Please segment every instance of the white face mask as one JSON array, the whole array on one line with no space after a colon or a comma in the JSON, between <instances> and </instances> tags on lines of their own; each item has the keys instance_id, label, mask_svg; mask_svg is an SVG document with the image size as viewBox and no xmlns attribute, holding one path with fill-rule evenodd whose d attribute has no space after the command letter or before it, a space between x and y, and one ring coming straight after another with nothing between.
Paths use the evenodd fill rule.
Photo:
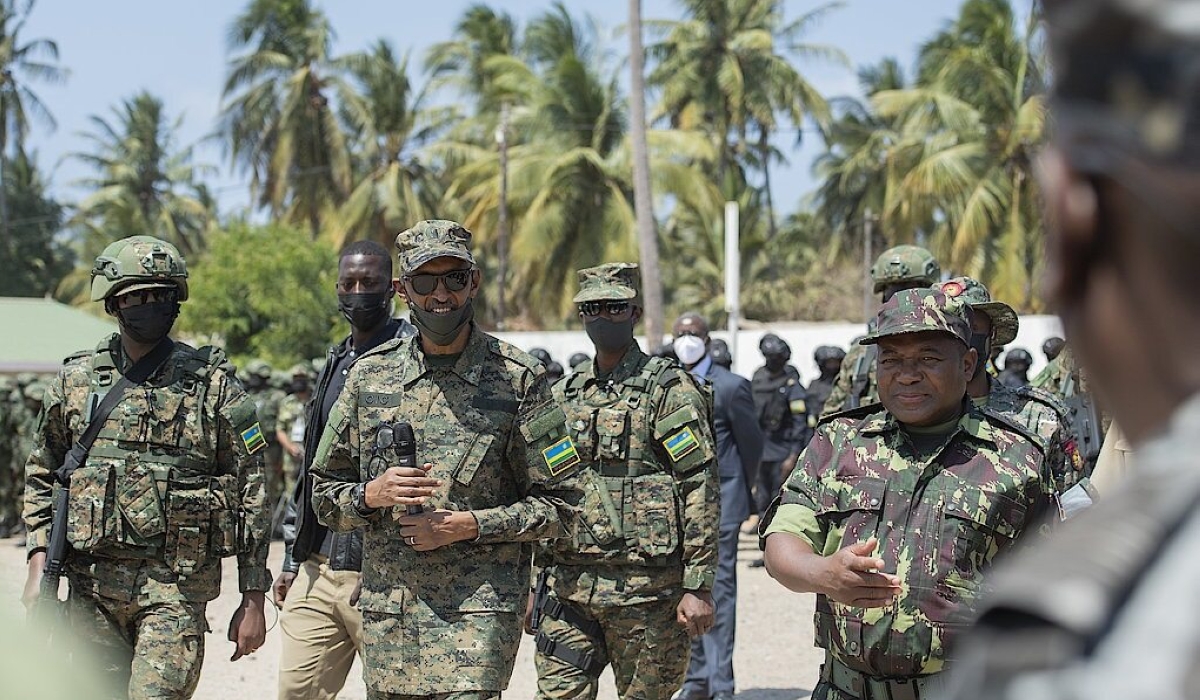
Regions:
<instances>
[{"instance_id":1,"label":"white face mask","mask_svg":"<svg viewBox=\"0 0 1200 700\"><path fill-rule=\"evenodd\" d=\"M698 337L689 335L683 335L674 339L673 344L673 348L676 355L680 362L687 366L693 365L699 362L706 354L706 348L705 341Z\"/></svg>"}]
</instances>

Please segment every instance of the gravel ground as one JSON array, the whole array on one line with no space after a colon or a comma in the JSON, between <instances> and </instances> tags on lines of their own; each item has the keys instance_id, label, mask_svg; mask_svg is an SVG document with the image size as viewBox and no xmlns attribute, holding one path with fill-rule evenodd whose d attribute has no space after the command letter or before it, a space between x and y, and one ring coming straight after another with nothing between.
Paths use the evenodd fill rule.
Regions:
<instances>
[{"instance_id":1,"label":"gravel ground","mask_svg":"<svg viewBox=\"0 0 1200 700\"><path fill-rule=\"evenodd\" d=\"M797 700L808 697L815 684L822 653L812 646L812 624L813 596L790 593L771 580L762 568L751 568L746 564L759 556L754 538L743 534L739 554L739 609L735 666L739 698L746 700ZM208 619L213 631L206 640L207 653L196 700L224 700L230 698L269 698L275 696L280 634L278 627L269 632L265 646L255 654L231 664L232 644L224 639L230 616L240 597L237 592L236 567L230 559L225 568L224 594L209 606ZM25 578L24 550L11 540L0 540L0 618L20 615L19 594ZM536 686L531 638L525 636L506 698L523 699L533 698ZM362 700L366 696L357 665L339 697L345 700ZM606 670L601 680L600 700L617 700L610 672ZM277 572L283 549L279 543L272 547L270 562L272 572ZM274 609L267 610L268 626L276 619Z\"/></svg>"}]
</instances>

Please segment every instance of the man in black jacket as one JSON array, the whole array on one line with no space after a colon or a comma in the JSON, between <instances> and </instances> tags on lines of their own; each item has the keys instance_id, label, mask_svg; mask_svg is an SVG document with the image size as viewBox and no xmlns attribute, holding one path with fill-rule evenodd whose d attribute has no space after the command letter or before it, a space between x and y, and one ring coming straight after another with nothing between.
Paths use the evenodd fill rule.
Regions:
<instances>
[{"instance_id":1,"label":"man in black jacket","mask_svg":"<svg viewBox=\"0 0 1200 700\"><path fill-rule=\"evenodd\" d=\"M712 594L716 609L716 622L710 632L692 641L691 656L685 682L676 697L688 700L727 700L734 695L733 653L735 637L737 584L736 565L740 527L752 511L751 485L757 473L763 450L763 437L749 381L716 364L712 358L708 323L697 314L684 314L675 322L673 350L686 369L711 387L714 396L713 429L717 445L720 488L720 528L718 546L718 568Z\"/></svg>"},{"instance_id":2,"label":"man in black jacket","mask_svg":"<svg viewBox=\"0 0 1200 700\"><path fill-rule=\"evenodd\" d=\"M312 483L308 472L330 410L342 390L350 367L361 355L387 340L414 334L416 330L406 320L390 318L394 293L391 258L387 250L373 241L357 241L346 247L340 256L337 286L339 308L351 325L350 335L330 350L306 412L302 469L297 479L295 498L289 504L284 523L285 555L281 573L273 586L275 601L282 609L280 621L283 633L279 683L279 700L332 700L338 694L363 643L361 614L356 608L362 552L362 533L334 534L318 522L312 508Z\"/></svg>"}]
</instances>

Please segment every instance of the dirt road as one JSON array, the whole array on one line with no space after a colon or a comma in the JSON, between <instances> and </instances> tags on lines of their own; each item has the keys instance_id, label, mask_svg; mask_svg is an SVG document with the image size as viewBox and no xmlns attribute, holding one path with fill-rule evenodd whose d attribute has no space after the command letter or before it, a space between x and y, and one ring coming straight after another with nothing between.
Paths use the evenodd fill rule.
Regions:
<instances>
[{"instance_id":1,"label":"dirt road","mask_svg":"<svg viewBox=\"0 0 1200 700\"><path fill-rule=\"evenodd\" d=\"M812 646L812 624L813 596L791 594L770 579L763 569L746 566L758 553L753 538L743 535L739 555L739 607L735 671L741 700L797 700L808 697L816 681L821 652ZM275 698L280 628L272 629L264 647L255 654L231 664L232 645L224 637L229 618L238 601L236 568L230 559L225 569L224 594L209 606L208 619L213 631L206 640L206 658L196 700L224 700L232 698ZM25 577L24 550L16 545L16 540L0 540L0 618L20 615L19 595ZM515 672L504 698L523 700L533 697L536 685L531 638L524 638ZM362 700L366 695L357 666L340 697L345 700ZM617 700L610 671L602 677L600 700ZM283 546L275 544L270 561L272 572L277 574ZM268 610L268 625L275 620L275 610Z\"/></svg>"}]
</instances>

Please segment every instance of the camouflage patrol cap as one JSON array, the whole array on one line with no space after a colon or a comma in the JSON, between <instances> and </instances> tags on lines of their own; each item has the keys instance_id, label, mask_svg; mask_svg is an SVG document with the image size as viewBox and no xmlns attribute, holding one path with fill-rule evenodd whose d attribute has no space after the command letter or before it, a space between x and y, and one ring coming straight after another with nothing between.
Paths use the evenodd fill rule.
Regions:
<instances>
[{"instance_id":1,"label":"camouflage patrol cap","mask_svg":"<svg viewBox=\"0 0 1200 700\"><path fill-rule=\"evenodd\" d=\"M1196 170L1200 162L1200 0L1043 0L1050 47L1054 60L1054 83L1051 98L1060 143L1080 168L1105 172L1114 153L1123 152Z\"/></svg>"},{"instance_id":2,"label":"camouflage patrol cap","mask_svg":"<svg viewBox=\"0 0 1200 700\"><path fill-rule=\"evenodd\" d=\"M640 301L640 277L638 265L633 263L608 263L578 271L580 290L572 301L577 304L589 301L616 300L628 300L636 304Z\"/></svg>"},{"instance_id":3,"label":"camouflage patrol cap","mask_svg":"<svg viewBox=\"0 0 1200 700\"><path fill-rule=\"evenodd\" d=\"M1006 303L993 300L988 289L982 282L970 277L957 277L942 283L933 285L934 289L938 289L952 300L966 305L975 311L982 313L991 320L993 342L998 345L1005 345L1016 338L1019 327L1019 319L1014 309Z\"/></svg>"},{"instance_id":4,"label":"camouflage patrol cap","mask_svg":"<svg viewBox=\"0 0 1200 700\"><path fill-rule=\"evenodd\" d=\"M303 377L310 380L314 379L316 374L310 362L301 362L292 366L289 372L290 378Z\"/></svg>"},{"instance_id":5,"label":"camouflage patrol cap","mask_svg":"<svg viewBox=\"0 0 1200 700\"><path fill-rule=\"evenodd\" d=\"M909 245L900 245L887 250L878 257L871 270L875 293L880 293L889 285L908 282L917 283L927 286L932 285L939 280L941 273L940 265L929 251L921 247Z\"/></svg>"},{"instance_id":6,"label":"camouflage patrol cap","mask_svg":"<svg viewBox=\"0 0 1200 700\"><path fill-rule=\"evenodd\" d=\"M174 288L178 290L178 301L185 301L188 297L187 271L184 259L175 246L168 242L151 236L138 235L125 238L109 244L95 260L91 273L90 297L92 301L101 301L117 295L139 290L157 288Z\"/></svg>"},{"instance_id":7,"label":"camouflage patrol cap","mask_svg":"<svg viewBox=\"0 0 1200 700\"><path fill-rule=\"evenodd\" d=\"M266 361L259 359L249 361L245 368L245 373L250 376L255 376L264 379L270 379L272 372L272 368Z\"/></svg>"},{"instance_id":8,"label":"camouflage patrol cap","mask_svg":"<svg viewBox=\"0 0 1200 700\"><path fill-rule=\"evenodd\" d=\"M963 313L964 306L953 302L938 289L921 288L905 290L896 294L882 306L876 318L876 330L859 341L863 345L876 344L882 338L905 334L932 331L948 333L969 347L971 333L969 324Z\"/></svg>"},{"instance_id":9,"label":"camouflage patrol cap","mask_svg":"<svg viewBox=\"0 0 1200 700\"><path fill-rule=\"evenodd\" d=\"M401 232L395 237L395 245L399 253L399 264L402 273L411 273L428 262L440 257L448 257L460 259L474 265L475 260L470 250L472 233L460 224L452 221L444 220L424 220Z\"/></svg>"}]
</instances>

